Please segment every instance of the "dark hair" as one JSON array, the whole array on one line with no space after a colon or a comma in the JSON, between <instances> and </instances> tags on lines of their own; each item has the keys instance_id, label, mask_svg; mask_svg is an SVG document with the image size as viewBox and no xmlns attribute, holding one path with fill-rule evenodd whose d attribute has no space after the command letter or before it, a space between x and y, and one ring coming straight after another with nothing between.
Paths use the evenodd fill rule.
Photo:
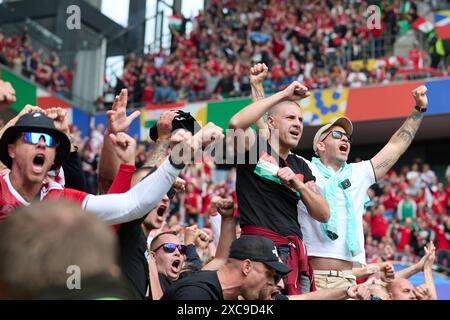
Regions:
<instances>
[{"instance_id":1,"label":"dark hair","mask_svg":"<svg viewBox=\"0 0 450 320\"><path fill-rule=\"evenodd\" d=\"M177 236L177 233L173 231L168 231L170 232L163 232L154 237L151 242L150 246L150 250L153 251L154 249L154 244L158 242L157 241L161 236L166 235L173 235ZM153 246L153 250L152 248Z\"/></svg>"}]
</instances>

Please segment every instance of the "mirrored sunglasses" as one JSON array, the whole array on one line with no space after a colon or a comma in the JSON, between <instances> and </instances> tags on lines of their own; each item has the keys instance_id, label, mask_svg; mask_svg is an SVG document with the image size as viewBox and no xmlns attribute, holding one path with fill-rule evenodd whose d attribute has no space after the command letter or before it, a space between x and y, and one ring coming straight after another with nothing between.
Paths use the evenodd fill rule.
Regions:
<instances>
[{"instance_id":1,"label":"mirrored sunglasses","mask_svg":"<svg viewBox=\"0 0 450 320\"><path fill-rule=\"evenodd\" d=\"M180 253L180 254L185 255L187 251L187 247L185 245L170 243L165 243L156 248L154 251L155 252L159 250L161 247L167 253L173 253L177 248Z\"/></svg>"},{"instance_id":2,"label":"mirrored sunglasses","mask_svg":"<svg viewBox=\"0 0 450 320\"><path fill-rule=\"evenodd\" d=\"M352 141L352 136L347 134L347 133L335 130L332 130L323 138L321 142L323 142L331 133L331 136L335 139L340 139L344 136L345 136L350 144Z\"/></svg>"},{"instance_id":3,"label":"mirrored sunglasses","mask_svg":"<svg viewBox=\"0 0 450 320\"><path fill-rule=\"evenodd\" d=\"M34 145L38 144L41 140L42 139L44 139L45 144L47 147L54 148L58 146L58 142L50 135L45 133L31 132L24 132L22 138L24 142L29 143Z\"/></svg>"}]
</instances>

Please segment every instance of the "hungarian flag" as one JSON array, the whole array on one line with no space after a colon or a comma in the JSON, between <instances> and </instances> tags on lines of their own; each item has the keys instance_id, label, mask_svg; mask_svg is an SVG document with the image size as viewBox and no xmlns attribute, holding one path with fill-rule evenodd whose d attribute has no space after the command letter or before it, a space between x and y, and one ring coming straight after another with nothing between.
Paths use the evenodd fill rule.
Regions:
<instances>
[{"instance_id":1,"label":"hungarian flag","mask_svg":"<svg viewBox=\"0 0 450 320\"><path fill-rule=\"evenodd\" d=\"M178 16L172 16L168 17L169 24L169 28L176 29L174 30L179 30L181 29L182 21L183 21L182 17Z\"/></svg>"},{"instance_id":2,"label":"hungarian flag","mask_svg":"<svg viewBox=\"0 0 450 320\"><path fill-rule=\"evenodd\" d=\"M419 30L425 34L428 34L434 30L434 25L430 22L426 20L423 16L422 16L418 18L412 23L412 27Z\"/></svg>"}]
</instances>

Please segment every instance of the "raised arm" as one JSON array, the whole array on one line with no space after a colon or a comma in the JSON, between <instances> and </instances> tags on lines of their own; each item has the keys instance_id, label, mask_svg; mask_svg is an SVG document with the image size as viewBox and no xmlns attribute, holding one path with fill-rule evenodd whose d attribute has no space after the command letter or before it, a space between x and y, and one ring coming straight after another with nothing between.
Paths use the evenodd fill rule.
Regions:
<instances>
[{"instance_id":1,"label":"raised arm","mask_svg":"<svg viewBox=\"0 0 450 320\"><path fill-rule=\"evenodd\" d=\"M268 67L264 64L257 64L250 69L250 75L251 95L252 101L255 102L264 99L264 91L263 82L267 76L268 72ZM259 133L262 134L268 139L268 127L265 121L263 116L256 121L256 126L258 130L263 130Z\"/></svg>"},{"instance_id":2,"label":"raised arm","mask_svg":"<svg viewBox=\"0 0 450 320\"><path fill-rule=\"evenodd\" d=\"M433 265L435 258L435 248L433 242L429 242L425 248L425 252L427 257L424 264L424 279L425 281L424 286L425 286L427 290L426 291L429 295L429 300L436 300L438 299L436 289L433 278ZM418 295L417 289L415 292L416 296Z\"/></svg>"},{"instance_id":3,"label":"raised arm","mask_svg":"<svg viewBox=\"0 0 450 320\"><path fill-rule=\"evenodd\" d=\"M149 274L150 289L151 297L150 295L151 300L160 300L163 295L163 291L159 280L159 276L155 259L153 255L149 254L148 260Z\"/></svg>"},{"instance_id":4,"label":"raised arm","mask_svg":"<svg viewBox=\"0 0 450 320\"><path fill-rule=\"evenodd\" d=\"M285 89L269 97L254 102L240 111L229 120L229 128L235 130L244 130L245 135L236 134L237 143L234 143L235 147L245 145L245 150L249 150L254 143L256 138L254 133L250 127L253 124L258 122L262 128L266 128L266 125L263 126L259 120L274 106L284 101L296 101L309 96L310 94L307 88L299 82L295 81ZM263 133L268 137L269 133L267 130L265 134L263 129Z\"/></svg>"},{"instance_id":5,"label":"raised arm","mask_svg":"<svg viewBox=\"0 0 450 320\"><path fill-rule=\"evenodd\" d=\"M254 102L243 109L231 118L228 126L232 129L241 129L245 130L258 120L275 105L284 101L296 101L307 97L311 94L306 87L297 81L294 81L285 89L267 98Z\"/></svg>"},{"instance_id":6,"label":"raised arm","mask_svg":"<svg viewBox=\"0 0 450 320\"><path fill-rule=\"evenodd\" d=\"M426 86L421 86L411 91L415 101L415 109L392 137L382 150L371 159L377 181L381 179L399 159L401 155L405 152L411 143L423 119L423 114L427 108L428 102L426 94L427 90Z\"/></svg>"},{"instance_id":7,"label":"raised arm","mask_svg":"<svg viewBox=\"0 0 450 320\"><path fill-rule=\"evenodd\" d=\"M169 190L184 166L175 166L171 164L170 160L166 160L154 173L141 181L125 193L119 194L111 194L98 196L88 195L83 203L83 208L97 216L108 224L120 224L141 218L155 207L158 203ZM132 144L135 144L134 139L121 132L117 137L111 134L111 141L116 147L119 160L127 153L127 149L136 147Z\"/></svg>"},{"instance_id":8,"label":"raised arm","mask_svg":"<svg viewBox=\"0 0 450 320\"><path fill-rule=\"evenodd\" d=\"M213 198L212 202L214 202L221 217L221 229L220 236L216 252L215 258L205 266L202 270L217 270L224 265L229 256L229 251L232 243L236 238L236 225L235 221L233 217L234 211L234 204L232 199L223 199L217 196L218 200Z\"/></svg>"},{"instance_id":9,"label":"raised arm","mask_svg":"<svg viewBox=\"0 0 450 320\"><path fill-rule=\"evenodd\" d=\"M127 117L126 113L126 109L128 97L128 93L127 89L123 89L118 97L116 95L112 108L107 113L108 122L101 153L99 165L98 183L99 187L99 193L102 194L106 193L113 181L119 169L120 164L120 160L117 156L109 134L116 134L120 132L127 132L130 125L141 113L137 110Z\"/></svg>"},{"instance_id":10,"label":"raised arm","mask_svg":"<svg viewBox=\"0 0 450 320\"><path fill-rule=\"evenodd\" d=\"M169 148L172 129L172 122L177 113L171 110L163 112L157 122L158 139L155 143L150 157L148 161L143 166L153 166L157 167L162 164L167 157L169 152Z\"/></svg>"},{"instance_id":11,"label":"raised arm","mask_svg":"<svg viewBox=\"0 0 450 320\"><path fill-rule=\"evenodd\" d=\"M216 139L223 138L222 129L211 123L201 130L193 137L192 134L182 129L177 131L171 138L172 148L177 148L182 151L185 155L189 154L190 159L178 158L177 154L173 154L152 174L138 183L126 193L97 196L88 195L83 203L83 208L93 213L106 222L110 224L120 224L140 218L152 210L169 190L184 167L183 161L185 163L193 160L195 153L194 149L198 149ZM111 134L110 137L112 142L115 146L118 153L122 152L127 154L127 148L133 147L131 141L126 141L122 144L117 143L116 135Z\"/></svg>"}]
</instances>

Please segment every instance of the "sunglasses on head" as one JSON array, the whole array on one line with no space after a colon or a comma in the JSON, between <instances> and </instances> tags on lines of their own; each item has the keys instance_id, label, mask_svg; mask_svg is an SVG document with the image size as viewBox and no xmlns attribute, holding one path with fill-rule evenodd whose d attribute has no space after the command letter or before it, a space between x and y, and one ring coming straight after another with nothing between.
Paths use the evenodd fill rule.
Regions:
<instances>
[{"instance_id":1,"label":"sunglasses on head","mask_svg":"<svg viewBox=\"0 0 450 320\"><path fill-rule=\"evenodd\" d=\"M187 251L187 247L185 245L170 243L166 243L157 247L154 251L155 252L159 250L161 247L167 253L173 253L177 248L180 253L180 254L185 255Z\"/></svg>"},{"instance_id":2,"label":"sunglasses on head","mask_svg":"<svg viewBox=\"0 0 450 320\"><path fill-rule=\"evenodd\" d=\"M41 139L43 139L46 146L52 148L54 148L58 146L58 142L50 135L45 133L31 132L24 132L22 138L24 142L35 145L40 143Z\"/></svg>"},{"instance_id":3,"label":"sunglasses on head","mask_svg":"<svg viewBox=\"0 0 450 320\"><path fill-rule=\"evenodd\" d=\"M328 133L321 141L322 143L331 133L331 136L335 139L340 139L344 136L345 136L350 144L352 141L352 136L347 134L347 133L335 130L333 130L329 132Z\"/></svg>"}]
</instances>

